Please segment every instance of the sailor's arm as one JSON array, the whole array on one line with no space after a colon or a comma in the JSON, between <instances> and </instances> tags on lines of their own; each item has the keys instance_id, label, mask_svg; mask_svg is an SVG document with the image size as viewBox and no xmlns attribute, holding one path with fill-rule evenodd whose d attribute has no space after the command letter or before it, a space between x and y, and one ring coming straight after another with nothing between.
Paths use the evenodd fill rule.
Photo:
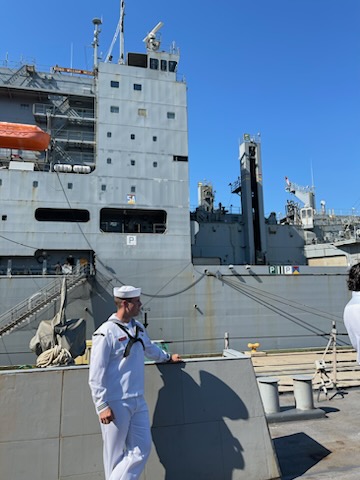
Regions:
<instances>
[{"instance_id":1,"label":"sailor's arm","mask_svg":"<svg viewBox=\"0 0 360 480\"><path fill-rule=\"evenodd\" d=\"M92 342L91 356L89 370L89 385L91 390L93 401L100 419L102 418L111 418L113 414L107 411L110 410L106 397L107 389L105 383L105 376L109 361L111 350L111 340L103 333L97 332L93 335Z\"/></svg>"},{"instance_id":2,"label":"sailor's arm","mask_svg":"<svg viewBox=\"0 0 360 480\"><path fill-rule=\"evenodd\" d=\"M182 361L182 359L180 355L175 353L176 354L171 354L169 359L168 362L171 363L176 363Z\"/></svg>"},{"instance_id":3,"label":"sailor's arm","mask_svg":"<svg viewBox=\"0 0 360 480\"><path fill-rule=\"evenodd\" d=\"M106 424L108 424L115 419L114 415L110 407L107 407L106 409L100 412L98 416L101 423Z\"/></svg>"},{"instance_id":4,"label":"sailor's arm","mask_svg":"<svg viewBox=\"0 0 360 480\"><path fill-rule=\"evenodd\" d=\"M151 341L146 331L145 331L143 336L145 352L147 357L155 361L160 362L166 363L166 362L170 363L174 363L178 362L182 360L179 354L172 354L168 353L162 349L157 345Z\"/></svg>"}]
</instances>

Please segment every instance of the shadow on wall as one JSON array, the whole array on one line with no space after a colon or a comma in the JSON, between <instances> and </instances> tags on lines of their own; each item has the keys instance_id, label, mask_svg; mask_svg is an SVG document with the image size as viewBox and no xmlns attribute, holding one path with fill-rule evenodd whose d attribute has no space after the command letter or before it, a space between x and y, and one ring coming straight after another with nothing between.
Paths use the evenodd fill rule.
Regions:
<instances>
[{"instance_id":1,"label":"shadow on wall","mask_svg":"<svg viewBox=\"0 0 360 480\"><path fill-rule=\"evenodd\" d=\"M113 287L109 280L105 281L99 274L100 282L96 277L93 284L93 292L96 294L95 299L92 303L92 315L94 322L94 330L96 330L103 322L107 320L110 315L116 311L116 308L112 294Z\"/></svg>"},{"instance_id":2,"label":"shadow on wall","mask_svg":"<svg viewBox=\"0 0 360 480\"><path fill-rule=\"evenodd\" d=\"M283 480L292 480L298 478L331 453L331 452L306 434L302 432L291 435L277 438L273 440L281 470Z\"/></svg>"},{"instance_id":3,"label":"shadow on wall","mask_svg":"<svg viewBox=\"0 0 360 480\"><path fill-rule=\"evenodd\" d=\"M184 371L186 364L179 364L178 372L174 376L174 370L161 365L157 365L162 377L164 385L160 390L153 418L152 432L153 440L159 459L166 472L165 480L197 480L201 478L208 480L231 480L233 469L244 469L243 449L237 438L231 433L231 422L226 421L246 420L249 416L246 406L236 393L223 382L213 375L204 371L199 371L200 379L199 384L189 375Z\"/></svg>"}]
</instances>

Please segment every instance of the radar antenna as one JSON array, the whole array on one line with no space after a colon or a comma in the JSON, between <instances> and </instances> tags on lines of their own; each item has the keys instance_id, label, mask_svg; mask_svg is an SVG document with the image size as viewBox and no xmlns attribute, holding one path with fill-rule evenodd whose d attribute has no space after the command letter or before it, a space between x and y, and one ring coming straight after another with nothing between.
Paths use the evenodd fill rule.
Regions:
<instances>
[{"instance_id":1,"label":"radar antenna","mask_svg":"<svg viewBox=\"0 0 360 480\"><path fill-rule=\"evenodd\" d=\"M92 45L94 49L94 68L97 68L98 62L98 53L99 39L99 35L101 31L100 26L102 24L102 20L99 18L94 18L92 22L94 25L94 36L93 40Z\"/></svg>"},{"instance_id":2,"label":"radar antenna","mask_svg":"<svg viewBox=\"0 0 360 480\"><path fill-rule=\"evenodd\" d=\"M143 40L143 41L146 45L147 52L148 51L155 51L159 50L160 46L160 40L156 38L156 34L160 29L163 25L163 22L160 21L153 29Z\"/></svg>"}]
</instances>

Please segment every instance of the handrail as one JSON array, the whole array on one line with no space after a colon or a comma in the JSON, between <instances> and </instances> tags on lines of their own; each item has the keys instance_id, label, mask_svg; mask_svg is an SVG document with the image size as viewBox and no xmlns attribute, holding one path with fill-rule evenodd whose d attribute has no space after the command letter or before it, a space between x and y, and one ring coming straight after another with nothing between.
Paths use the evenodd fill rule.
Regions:
<instances>
[{"instance_id":1,"label":"handrail","mask_svg":"<svg viewBox=\"0 0 360 480\"><path fill-rule=\"evenodd\" d=\"M38 309L42 307L59 296L61 292L62 280L63 277L60 277L49 285L47 285L31 296L13 307L9 310L0 315L0 337L5 333L10 331L14 328L26 318L33 314ZM67 282L66 282L68 290L69 289L77 284L81 280L86 279L88 275L88 269L81 269L80 271L74 274L66 275Z\"/></svg>"}]
</instances>

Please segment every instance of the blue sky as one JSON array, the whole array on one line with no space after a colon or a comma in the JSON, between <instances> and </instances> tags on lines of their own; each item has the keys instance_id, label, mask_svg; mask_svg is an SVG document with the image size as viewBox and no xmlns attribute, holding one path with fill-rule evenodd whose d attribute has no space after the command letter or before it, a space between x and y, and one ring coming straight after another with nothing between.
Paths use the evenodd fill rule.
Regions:
<instances>
[{"instance_id":1,"label":"blue sky","mask_svg":"<svg viewBox=\"0 0 360 480\"><path fill-rule=\"evenodd\" d=\"M165 22L161 32L162 48L167 49L174 40L181 51L179 74L185 76L188 88L190 204L195 207L197 199L197 182L210 181L216 192L216 203L239 207L239 197L231 194L228 185L239 176L238 148L243 133L261 133L265 208L266 215L273 211L283 213L288 195L285 191L284 176L301 185L311 185L313 172L317 205L324 199L328 209L345 212L355 208L360 212L359 164L360 148L360 0L222 0L185 0L178 2L167 0L126 0L125 51L145 52L142 38L160 21ZM18 62L22 58L48 68L53 65L72 66L79 68L92 68L92 19L99 16L103 20L100 51L106 56L118 22L120 0L63 0L59 3L40 0L6 2L6 21L2 21L0 31L0 61Z\"/></svg>"}]
</instances>

